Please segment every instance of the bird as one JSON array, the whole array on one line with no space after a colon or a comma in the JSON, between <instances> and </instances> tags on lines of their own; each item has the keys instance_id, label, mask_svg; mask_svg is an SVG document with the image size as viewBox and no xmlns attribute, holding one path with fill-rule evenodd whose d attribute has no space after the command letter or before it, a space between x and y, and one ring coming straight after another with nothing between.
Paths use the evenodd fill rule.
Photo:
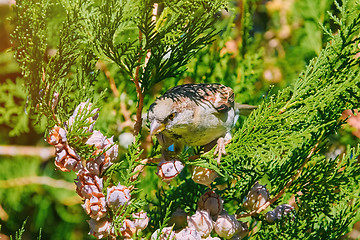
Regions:
<instances>
[{"instance_id":1,"label":"bird","mask_svg":"<svg viewBox=\"0 0 360 240\"><path fill-rule=\"evenodd\" d=\"M149 108L147 117L150 122L150 136L155 135L164 150L162 155L169 155L168 149L172 147L170 154L177 154L181 152L184 146L204 146L204 149L210 150L216 145L214 155L218 155L217 162L220 166L220 160L222 156L226 154L225 147L231 140L231 130L238 119L239 114L249 114L256 106L236 103L234 100L234 92L230 87L217 83L205 84L207 83L199 83L195 84L185 84L176 86L168 90L151 104Z\"/></svg>"}]
</instances>

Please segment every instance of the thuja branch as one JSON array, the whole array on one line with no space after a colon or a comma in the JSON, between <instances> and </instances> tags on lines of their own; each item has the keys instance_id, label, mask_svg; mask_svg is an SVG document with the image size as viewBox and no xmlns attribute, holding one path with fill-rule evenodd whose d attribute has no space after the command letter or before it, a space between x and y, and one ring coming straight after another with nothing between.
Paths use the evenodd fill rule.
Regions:
<instances>
[{"instance_id":1,"label":"thuja branch","mask_svg":"<svg viewBox=\"0 0 360 240\"><path fill-rule=\"evenodd\" d=\"M46 176L29 176L27 177L16 178L5 180L0 180L0 188L12 188L16 187L32 185L32 184L45 185L55 188L61 188L66 189L72 191L74 191L75 187L73 183L64 180L54 179L50 177Z\"/></svg>"},{"instance_id":2,"label":"thuja branch","mask_svg":"<svg viewBox=\"0 0 360 240\"><path fill-rule=\"evenodd\" d=\"M139 132L141 128L142 123L142 119L141 114L142 113L144 96L139 81L139 75L141 59L142 57L141 52L142 52L140 47L139 53L138 64L136 68L135 75L133 79L133 81L135 84L137 94L138 98L138 106L136 114L136 119L134 127L134 135L136 136ZM151 55L151 49L147 49L147 51L145 59L143 68L145 69ZM155 22L156 20L156 15L158 7L158 3L155 3L153 8L152 17L152 21ZM142 33L140 29L139 32L139 43L141 47L142 38Z\"/></svg>"},{"instance_id":3,"label":"thuja branch","mask_svg":"<svg viewBox=\"0 0 360 240\"><path fill-rule=\"evenodd\" d=\"M136 118L134 128L134 136L138 135L138 134L140 131L142 123L142 119L141 115L143 107L143 100L144 98L143 94L139 81L139 74L141 59L142 57L141 52L141 47L139 51L138 65L136 68L135 75L133 79L131 80L134 82L136 89L138 100L138 105L136 113ZM139 42L141 45L142 39L142 33L139 29Z\"/></svg>"},{"instance_id":4,"label":"thuja branch","mask_svg":"<svg viewBox=\"0 0 360 240\"><path fill-rule=\"evenodd\" d=\"M240 214L235 217L239 218L243 218L251 216L255 216L262 212L263 211L268 207L279 199L286 191L291 185L300 175L304 167L308 162L314 153L317 148L319 144L319 141L310 151L310 152L304 161L301 166L297 171L291 178L287 183L283 189L271 199L266 202L261 206L258 208L254 210L249 213Z\"/></svg>"},{"instance_id":5,"label":"thuja branch","mask_svg":"<svg viewBox=\"0 0 360 240\"><path fill-rule=\"evenodd\" d=\"M154 22L156 22L156 18L158 9L158 3L154 3L152 15L151 21ZM145 69L148 63L151 56L151 49L148 49L147 52L145 59L144 66L143 68Z\"/></svg>"},{"instance_id":6,"label":"thuja branch","mask_svg":"<svg viewBox=\"0 0 360 240\"><path fill-rule=\"evenodd\" d=\"M138 177L148 163L158 163L162 160L159 158L146 158L142 160L141 160L139 164L139 165L136 166L133 171L134 174L130 179L131 182L134 182Z\"/></svg>"},{"instance_id":7,"label":"thuja branch","mask_svg":"<svg viewBox=\"0 0 360 240\"><path fill-rule=\"evenodd\" d=\"M116 98L120 96L118 89L116 87L115 81L113 77L112 77L110 72L108 68L107 67L106 63L103 61L99 60L97 63L97 65L101 71L103 71L105 75L109 81L110 87L113 93Z\"/></svg>"},{"instance_id":8,"label":"thuja branch","mask_svg":"<svg viewBox=\"0 0 360 240\"><path fill-rule=\"evenodd\" d=\"M104 62L100 60L97 64L97 65L101 71L102 70L109 81L110 87L113 93L116 98L120 97L120 95L119 91L116 86L114 78L111 74L105 62ZM121 127L123 128L128 127L133 128L133 122L131 119L131 114L126 105L123 101L120 101L120 111L124 119L124 122L120 123Z\"/></svg>"}]
</instances>

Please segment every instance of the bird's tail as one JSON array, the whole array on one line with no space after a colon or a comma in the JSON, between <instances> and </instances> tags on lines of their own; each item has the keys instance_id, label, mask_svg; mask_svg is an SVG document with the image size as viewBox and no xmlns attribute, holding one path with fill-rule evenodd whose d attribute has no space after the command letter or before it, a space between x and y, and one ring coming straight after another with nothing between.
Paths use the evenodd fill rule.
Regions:
<instances>
[{"instance_id":1,"label":"bird's tail","mask_svg":"<svg viewBox=\"0 0 360 240\"><path fill-rule=\"evenodd\" d=\"M244 104L235 103L235 109L237 109L238 110L240 115L249 115L252 111L253 110L257 108L257 106L250 105Z\"/></svg>"}]
</instances>

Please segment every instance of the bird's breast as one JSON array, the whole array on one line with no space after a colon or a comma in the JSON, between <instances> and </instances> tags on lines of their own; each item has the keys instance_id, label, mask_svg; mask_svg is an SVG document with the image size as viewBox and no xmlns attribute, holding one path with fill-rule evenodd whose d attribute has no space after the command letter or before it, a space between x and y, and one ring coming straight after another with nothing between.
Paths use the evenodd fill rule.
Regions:
<instances>
[{"instance_id":1,"label":"bird's breast","mask_svg":"<svg viewBox=\"0 0 360 240\"><path fill-rule=\"evenodd\" d=\"M168 129L164 132L168 137L176 142L189 146L200 146L205 145L220 137L223 137L233 127L235 118L234 110L233 109L228 112L224 113L216 113L208 111L208 109L199 107L196 112L195 110L192 116L184 119L184 121L177 124Z\"/></svg>"}]
</instances>

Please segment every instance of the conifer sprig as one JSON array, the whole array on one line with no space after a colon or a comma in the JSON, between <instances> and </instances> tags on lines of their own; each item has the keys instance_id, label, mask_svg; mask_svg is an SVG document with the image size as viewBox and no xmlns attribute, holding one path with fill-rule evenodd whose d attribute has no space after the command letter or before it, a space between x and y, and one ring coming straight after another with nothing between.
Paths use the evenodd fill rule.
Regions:
<instances>
[{"instance_id":1,"label":"conifer sprig","mask_svg":"<svg viewBox=\"0 0 360 240\"><path fill-rule=\"evenodd\" d=\"M24 77L26 79L25 84L31 99L31 104L34 108L39 101L39 92L41 88L41 81L45 64L43 60L47 45L46 41L47 23L46 21L49 4L47 1L38 1L36 2L32 1L20 0L14 8L14 16L12 19L12 24L16 27L12 34L12 42L13 42L16 60L18 61Z\"/></svg>"},{"instance_id":2,"label":"conifer sprig","mask_svg":"<svg viewBox=\"0 0 360 240\"><path fill-rule=\"evenodd\" d=\"M329 199L322 199L323 195L318 193L320 185L316 185L312 190L308 189L319 180L311 176L316 176L320 166L328 166L328 173L340 179L349 177L358 183L359 179L356 175L359 167L355 160L351 163L344 161L350 164L347 170L331 169L330 165L335 163L320 157L320 150L324 149L324 143L328 137L339 129L343 123L339 118L345 109L356 107L360 91L360 73L358 67L360 60L354 56L358 52L360 15L358 9L348 10L348 2L344 1L338 5L342 20L336 20L340 28L318 57L312 60L293 87L285 89L277 94L266 99L235 134L227 149L228 155L222 158L223 164L219 167L225 175L235 179L239 176L244 183L237 186L251 186L256 181L262 179L266 181L273 197L268 203L254 212L255 215L269 207L272 203L280 201L286 192L294 194L302 193L298 204L301 212L306 211L307 215L299 215L293 225L294 229L299 227L298 223L305 224L309 230L312 223L306 223L306 219L313 216L317 211L327 215L335 207L325 206L333 201ZM324 183L332 185L334 190L339 189L345 196L351 192L347 187L345 182L339 181L335 183L330 176ZM226 190L229 199L240 200L246 195L248 189L238 188L238 191ZM334 232L326 231L327 236L341 236L349 219L340 222L341 226ZM203 156L199 162L205 159L212 161L212 152ZM288 236L300 238L292 229ZM275 229L261 230L267 233ZM317 197L321 199L315 204ZM335 204L343 204L338 200ZM353 214L347 215L345 215L350 218ZM341 213L336 213L337 218ZM328 191L328 195L333 195ZM247 216L252 213L242 215ZM314 163L316 167L312 167Z\"/></svg>"},{"instance_id":3,"label":"conifer sprig","mask_svg":"<svg viewBox=\"0 0 360 240\"><path fill-rule=\"evenodd\" d=\"M138 182L139 184L139 180L133 179L133 176L138 173L133 171L136 167L136 166L140 164L137 160L138 160L143 150L139 151L140 145L140 135L135 137L135 142L130 146L129 147L128 152L123 160L117 163L115 163L106 171L105 176L107 176L109 180L112 180L117 179L116 181L122 182L121 183L121 184L127 187L133 186L134 187ZM109 182L104 186L106 187L111 183Z\"/></svg>"},{"instance_id":4,"label":"conifer sprig","mask_svg":"<svg viewBox=\"0 0 360 240\"><path fill-rule=\"evenodd\" d=\"M244 173L243 168L250 169L261 177L269 168L273 168L275 164L280 166L291 158L296 159L296 155L291 152L308 152L317 142L319 138L323 139L340 127L338 119L343 110L353 107L349 104L358 98L359 70L353 66L359 63L359 59L354 57L358 40L356 36L357 32L347 30L359 24L360 19L358 14L353 21L340 27L340 31L346 31L353 34L343 39L340 34L336 35L334 40L323 50L320 56L312 61L296 83L294 87L285 89L276 95L265 99L264 103L249 117L242 128L237 131L228 149L228 156L224 157L225 163L222 169L231 175ZM294 161L292 169L298 169L302 162ZM234 160L241 166L235 168L231 164ZM244 153L241 155L231 154L239 151ZM206 159L210 158L211 154L207 154ZM351 64L342 64L346 62Z\"/></svg>"},{"instance_id":5,"label":"conifer sprig","mask_svg":"<svg viewBox=\"0 0 360 240\"><path fill-rule=\"evenodd\" d=\"M83 42L78 25L81 20L81 11L84 3L81 1L74 1L72 8L67 9L67 14L60 30L60 37L57 50L54 56L50 56L47 51L47 40L46 36L47 28L47 16L52 4L50 1L19 1L14 7L15 15L13 19L13 24L19 27L13 32L12 37L17 60L20 64L25 81L25 86L30 98L32 114L36 111L38 119L46 115L49 123L47 127L52 128L55 124L62 125L63 119L67 118L72 109L69 111L68 107L74 107L73 103L70 104L69 95L76 91L75 86L82 88L87 86L91 86L91 76L85 85L83 79L79 79L72 78L68 75L72 68L82 56L87 63L83 67L78 69L79 76L83 76L95 71L88 66L94 67L93 59L95 56L87 51L82 52L80 47ZM75 102L75 104L81 102L81 99ZM80 69L86 71L80 73ZM87 94L88 99L91 94Z\"/></svg>"}]
</instances>

